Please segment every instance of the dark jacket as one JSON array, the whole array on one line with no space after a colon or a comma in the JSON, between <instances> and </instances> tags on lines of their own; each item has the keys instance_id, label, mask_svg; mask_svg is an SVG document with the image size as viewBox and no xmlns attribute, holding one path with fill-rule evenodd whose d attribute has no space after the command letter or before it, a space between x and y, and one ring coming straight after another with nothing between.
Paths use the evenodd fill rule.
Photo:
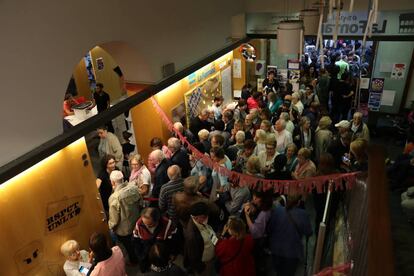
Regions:
<instances>
[{"instance_id":1,"label":"dark jacket","mask_svg":"<svg viewBox=\"0 0 414 276\"><path fill-rule=\"evenodd\" d=\"M167 174L167 170L170 165L172 164L170 160L166 159L163 159L159 165L157 167L155 171L155 179L152 194L153 197L158 198L159 196L160 190L162 186L163 185L168 182L169 182L169 178Z\"/></svg>"},{"instance_id":2,"label":"dark jacket","mask_svg":"<svg viewBox=\"0 0 414 276\"><path fill-rule=\"evenodd\" d=\"M295 128L292 137L293 135L293 141L299 150L300 149L303 147L304 143L304 134L301 127L297 128ZM310 131L310 144L313 148L314 140L314 132L311 128Z\"/></svg>"},{"instance_id":3,"label":"dark jacket","mask_svg":"<svg viewBox=\"0 0 414 276\"><path fill-rule=\"evenodd\" d=\"M192 219L189 219L188 224L184 227L183 231L185 243L184 246L184 266L189 268L194 271L200 273L205 269L205 265L202 261L202 259L204 248L204 242L200 232L197 227L194 223Z\"/></svg>"},{"instance_id":4,"label":"dark jacket","mask_svg":"<svg viewBox=\"0 0 414 276\"><path fill-rule=\"evenodd\" d=\"M181 174L183 178L184 178L188 177L190 172L191 168L189 160L189 157L186 150L182 149L180 149L174 153L171 157L170 162L171 160L172 164L178 165L181 169Z\"/></svg>"},{"instance_id":5,"label":"dark jacket","mask_svg":"<svg viewBox=\"0 0 414 276\"><path fill-rule=\"evenodd\" d=\"M233 119L229 121L225 126L225 127L224 131L230 133L231 135L231 131L234 127L235 120Z\"/></svg>"},{"instance_id":6,"label":"dark jacket","mask_svg":"<svg viewBox=\"0 0 414 276\"><path fill-rule=\"evenodd\" d=\"M211 123L210 123L207 121L203 121L197 116L190 121L190 125L189 129L196 139L198 140L198 132L203 129L207 129L209 132L211 129Z\"/></svg>"}]
</instances>

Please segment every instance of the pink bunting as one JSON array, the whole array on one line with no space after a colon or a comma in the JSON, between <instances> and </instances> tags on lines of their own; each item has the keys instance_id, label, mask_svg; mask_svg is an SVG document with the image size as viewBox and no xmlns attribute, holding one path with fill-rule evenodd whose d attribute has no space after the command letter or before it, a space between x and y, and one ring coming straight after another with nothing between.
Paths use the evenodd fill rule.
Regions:
<instances>
[{"instance_id":1,"label":"pink bunting","mask_svg":"<svg viewBox=\"0 0 414 276\"><path fill-rule=\"evenodd\" d=\"M162 109L154 97L151 97L152 103L156 111L160 116L162 120L170 131L175 133L178 138L193 154L196 159L201 161L206 166L211 169L216 170L220 175L225 176L232 182L238 182L240 186L248 186L254 188L259 187L264 190L268 190L273 189L274 193L287 194L297 192L302 192L311 193L315 188L318 193L326 193L326 183L333 183L330 187L331 191L336 190L351 189L356 182L356 176L361 172L356 172L340 174L334 174L314 177L301 180L271 180L263 179L249 175L239 173L228 169L211 160L209 156L200 152L192 145L187 141L186 137L174 128L173 124L166 114Z\"/></svg>"}]
</instances>

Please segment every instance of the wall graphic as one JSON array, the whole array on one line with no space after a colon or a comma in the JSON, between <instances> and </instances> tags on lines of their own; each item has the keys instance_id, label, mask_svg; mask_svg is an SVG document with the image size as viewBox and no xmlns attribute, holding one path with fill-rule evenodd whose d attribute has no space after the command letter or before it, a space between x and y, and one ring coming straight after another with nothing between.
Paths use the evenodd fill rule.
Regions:
<instances>
[{"instance_id":1,"label":"wall graphic","mask_svg":"<svg viewBox=\"0 0 414 276\"><path fill-rule=\"evenodd\" d=\"M203 83L185 94L184 98L186 110L187 122L188 124L192 118L196 117L201 110L208 107L212 105L213 101L216 96L222 95L222 91L221 78L220 73L217 73Z\"/></svg>"}]
</instances>

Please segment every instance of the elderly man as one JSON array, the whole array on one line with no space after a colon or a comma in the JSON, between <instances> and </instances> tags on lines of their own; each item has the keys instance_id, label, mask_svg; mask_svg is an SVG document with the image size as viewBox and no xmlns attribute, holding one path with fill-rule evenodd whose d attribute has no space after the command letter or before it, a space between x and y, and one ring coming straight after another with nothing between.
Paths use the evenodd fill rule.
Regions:
<instances>
[{"instance_id":1,"label":"elderly man","mask_svg":"<svg viewBox=\"0 0 414 276\"><path fill-rule=\"evenodd\" d=\"M223 119L224 125L225 123L224 131L230 134L231 134L231 130L233 129L235 121L233 117L233 112L230 110L226 110L225 112L224 110L222 121Z\"/></svg>"},{"instance_id":2,"label":"elderly man","mask_svg":"<svg viewBox=\"0 0 414 276\"><path fill-rule=\"evenodd\" d=\"M235 161L237 157L239 151L242 151L244 148L245 135L244 131L238 131L235 136L236 144L233 145L227 148L226 153L226 154L231 161Z\"/></svg>"},{"instance_id":3,"label":"elderly man","mask_svg":"<svg viewBox=\"0 0 414 276\"><path fill-rule=\"evenodd\" d=\"M370 138L369 131L369 130L367 126L363 121L362 123L363 114L360 112L355 112L353 116L353 121L352 119L351 123L352 141L357 140L355 139L360 138L365 139L368 143Z\"/></svg>"},{"instance_id":4,"label":"elderly man","mask_svg":"<svg viewBox=\"0 0 414 276\"><path fill-rule=\"evenodd\" d=\"M184 178L188 176L190 172L191 168L189 160L189 157L186 150L182 148L181 141L177 138L173 137L169 139L168 140L168 148L171 152L172 154L170 160L172 164L178 165L181 169L181 173Z\"/></svg>"},{"instance_id":5,"label":"elderly man","mask_svg":"<svg viewBox=\"0 0 414 276\"><path fill-rule=\"evenodd\" d=\"M168 168L167 173L170 181L163 185L160 192L159 201L159 207L162 213L166 212L168 216L176 226L177 221L175 211L175 207L172 203L172 199L176 192L183 191L183 179L181 176L181 171L180 167L176 165L173 165Z\"/></svg>"},{"instance_id":6,"label":"elderly man","mask_svg":"<svg viewBox=\"0 0 414 276\"><path fill-rule=\"evenodd\" d=\"M186 138L189 143L193 143L195 140L195 136L193 136L198 134L192 134L188 129L184 128L183 124L180 122L175 122L173 126L175 130L176 129L179 132Z\"/></svg>"},{"instance_id":7,"label":"elderly man","mask_svg":"<svg viewBox=\"0 0 414 276\"><path fill-rule=\"evenodd\" d=\"M286 122L284 119L280 119L276 121L275 126L275 133L277 144L277 149L276 147L277 152L284 154L287 146L287 145L293 142L292 135L290 132L285 129L286 127Z\"/></svg>"},{"instance_id":8,"label":"elderly man","mask_svg":"<svg viewBox=\"0 0 414 276\"><path fill-rule=\"evenodd\" d=\"M189 128L191 132L193 135L197 135L200 130L204 129L211 130L211 128L212 124L208 121L210 113L208 109L206 108L202 110L198 116L191 119Z\"/></svg>"},{"instance_id":9,"label":"elderly man","mask_svg":"<svg viewBox=\"0 0 414 276\"><path fill-rule=\"evenodd\" d=\"M151 246L157 242L160 243L166 243L167 246L172 249L171 253L176 254L178 245L175 242L174 237L177 230L172 223L170 219L163 217L157 208L148 207L142 211L141 216L136 223L134 231L133 230L135 244L139 259L141 272L146 272L149 268L148 253Z\"/></svg>"},{"instance_id":10,"label":"elderly man","mask_svg":"<svg viewBox=\"0 0 414 276\"><path fill-rule=\"evenodd\" d=\"M139 193L138 190L134 184L128 184L128 182L124 182L124 177L121 171L115 170L111 172L110 177L114 192L109 198L109 219L108 223L109 227L116 235L118 239L124 246L127 251L130 263L137 263L138 261L132 242L132 235L135 224L138 218L139 218L140 208L143 204L142 198Z\"/></svg>"},{"instance_id":11,"label":"elderly man","mask_svg":"<svg viewBox=\"0 0 414 276\"><path fill-rule=\"evenodd\" d=\"M102 126L97 128L97 132L99 137L100 137L100 140L98 148L99 156L102 158L107 155L112 155L115 157L116 165L117 169L122 169L124 157L122 147L116 135L108 131L106 126Z\"/></svg>"},{"instance_id":12,"label":"elderly man","mask_svg":"<svg viewBox=\"0 0 414 276\"><path fill-rule=\"evenodd\" d=\"M167 159L166 159L164 154L161 150L157 149L150 153L149 158L148 158L155 166L156 167L154 177L154 184L152 192L152 196L156 198L158 198L162 185L163 185L169 181L168 175L167 174L167 170L170 165L171 165L171 161Z\"/></svg>"},{"instance_id":13,"label":"elderly man","mask_svg":"<svg viewBox=\"0 0 414 276\"><path fill-rule=\"evenodd\" d=\"M300 99L300 96L298 92L294 92L292 95L292 106L295 106L298 110L299 114L303 114L302 113L304 109L304 106Z\"/></svg>"}]
</instances>

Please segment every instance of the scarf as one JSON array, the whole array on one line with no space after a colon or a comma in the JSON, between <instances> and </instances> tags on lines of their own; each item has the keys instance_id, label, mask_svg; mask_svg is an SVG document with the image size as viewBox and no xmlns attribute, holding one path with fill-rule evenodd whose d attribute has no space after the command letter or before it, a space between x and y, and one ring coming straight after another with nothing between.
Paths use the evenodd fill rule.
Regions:
<instances>
[{"instance_id":1,"label":"scarf","mask_svg":"<svg viewBox=\"0 0 414 276\"><path fill-rule=\"evenodd\" d=\"M130 182L134 180L137 180L139 176L140 176L142 172L145 167L145 165L141 165L141 166L138 170L134 171L131 171L131 174L129 180Z\"/></svg>"}]
</instances>

